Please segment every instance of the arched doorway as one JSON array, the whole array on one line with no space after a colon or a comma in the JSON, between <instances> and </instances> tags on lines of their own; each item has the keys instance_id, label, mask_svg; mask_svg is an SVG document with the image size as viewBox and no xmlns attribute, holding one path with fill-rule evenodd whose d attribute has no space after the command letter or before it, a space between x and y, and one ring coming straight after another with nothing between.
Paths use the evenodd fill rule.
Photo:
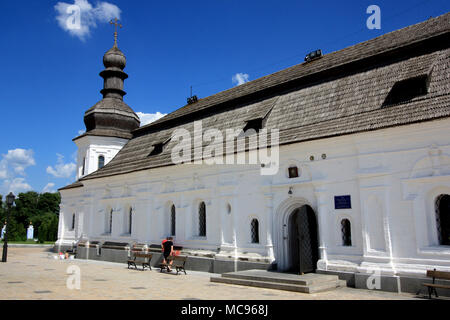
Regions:
<instances>
[{"instance_id":1,"label":"arched doorway","mask_svg":"<svg viewBox=\"0 0 450 320\"><path fill-rule=\"evenodd\" d=\"M318 236L316 216L312 208L308 205L304 205L301 207L296 209L290 214L288 222L288 244L289 264L288 271L302 274L303 273L314 272L316 269L318 258Z\"/></svg>"}]
</instances>

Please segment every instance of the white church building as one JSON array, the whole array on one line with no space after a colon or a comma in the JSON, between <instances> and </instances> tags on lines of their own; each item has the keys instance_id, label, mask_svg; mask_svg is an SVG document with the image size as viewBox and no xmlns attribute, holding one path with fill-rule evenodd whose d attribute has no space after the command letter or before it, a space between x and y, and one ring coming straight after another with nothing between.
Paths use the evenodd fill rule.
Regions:
<instances>
[{"instance_id":1,"label":"white church building","mask_svg":"<svg viewBox=\"0 0 450 320\"><path fill-rule=\"evenodd\" d=\"M205 98L190 98L188 104L156 121L141 127L138 115L123 101L126 59L116 44L102 57L105 68L99 75L104 79L103 99L84 113L86 132L73 140L78 147L77 182L60 189L61 203L58 238L55 246L60 250L77 245L77 258L125 262L133 247L154 252L155 260L163 238L173 235L175 244L188 258L187 268L219 273L247 269L271 269L283 272L312 272L337 274L351 286L364 287L368 276L378 271L382 277L382 290L416 291L429 268L450 272L450 13L443 15L328 54L313 52L302 63ZM191 163L199 150L215 143L206 137L210 128L225 133L227 129L242 129L249 141L265 130L279 133L279 146L268 138L269 149L280 156L250 164L206 164L205 154L202 164ZM176 130L194 134L197 123L202 125L203 139L189 143L190 158L182 163L174 163L172 152L181 142L173 136ZM251 155L250 144L231 156ZM213 150L216 161L227 151L224 146ZM264 168L274 168L275 174L261 174Z\"/></svg>"}]
</instances>

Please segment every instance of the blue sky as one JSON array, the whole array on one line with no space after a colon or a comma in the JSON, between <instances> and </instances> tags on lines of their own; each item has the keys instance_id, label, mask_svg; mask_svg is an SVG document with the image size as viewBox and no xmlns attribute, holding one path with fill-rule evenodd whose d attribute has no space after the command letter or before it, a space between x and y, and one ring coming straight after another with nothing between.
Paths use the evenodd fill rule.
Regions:
<instances>
[{"instance_id":1,"label":"blue sky","mask_svg":"<svg viewBox=\"0 0 450 320\"><path fill-rule=\"evenodd\" d=\"M214 0L178 1L110 0L106 1L76 0L90 6L89 32L79 36L68 33L57 21L59 2L73 4L75 0L57 1L0 1L1 54L2 58L0 85L1 98L0 155L0 195L9 192L55 190L73 181L76 146L72 141L84 128L83 113L101 99L102 80L97 74L103 69L102 56L113 44L113 27L107 23L110 15L119 13L124 28L119 31L119 46L127 57L126 71L130 76L125 83L125 101L137 112L148 114L147 118L158 112L164 114L184 105L192 84L194 93L201 98L234 87L233 76L239 74L242 81L254 79L302 62L306 53L319 48L326 54L450 11L450 1L444 0L378 1L292 1ZM373 3L381 8L381 30L368 30L366 8Z\"/></svg>"}]
</instances>

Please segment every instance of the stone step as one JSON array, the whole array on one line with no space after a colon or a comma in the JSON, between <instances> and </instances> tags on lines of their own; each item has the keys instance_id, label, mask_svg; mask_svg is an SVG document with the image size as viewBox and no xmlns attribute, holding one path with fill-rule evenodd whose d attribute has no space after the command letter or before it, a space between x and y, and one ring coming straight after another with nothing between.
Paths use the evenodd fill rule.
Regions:
<instances>
[{"instance_id":1,"label":"stone step","mask_svg":"<svg viewBox=\"0 0 450 320\"><path fill-rule=\"evenodd\" d=\"M315 293L335 289L342 286L344 283L340 280L333 280L314 284L306 285L293 284L277 282L252 280L248 279L244 279L228 277L211 277L210 281L213 282L229 284L248 286L271 289L276 289L281 290L298 292L305 293Z\"/></svg>"},{"instance_id":2,"label":"stone step","mask_svg":"<svg viewBox=\"0 0 450 320\"><path fill-rule=\"evenodd\" d=\"M338 280L338 276L334 275L327 275L311 273L302 275L278 273L274 272L269 272L261 270L248 270L250 271L224 273L221 277L228 278L259 281L265 282L264 281L280 283L301 285L302 286L309 286L317 284L329 282Z\"/></svg>"}]
</instances>

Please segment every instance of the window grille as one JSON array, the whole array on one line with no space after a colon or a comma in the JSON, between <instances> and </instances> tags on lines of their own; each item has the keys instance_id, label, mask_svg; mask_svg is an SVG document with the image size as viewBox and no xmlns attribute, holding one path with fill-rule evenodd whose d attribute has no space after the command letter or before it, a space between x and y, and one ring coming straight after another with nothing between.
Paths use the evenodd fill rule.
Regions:
<instances>
[{"instance_id":1,"label":"window grille","mask_svg":"<svg viewBox=\"0 0 450 320\"><path fill-rule=\"evenodd\" d=\"M257 219L253 219L251 222L251 242L254 243L259 243L259 223Z\"/></svg>"},{"instance_id":2,"label":"window grille","mask_svg":"<svg viewBox=\"0 0 450 320\"><path fill-rule=\"evenodd\" d=\"M350 246L352 245L351 234L351 224L349 220L347 219L343 219L341 222L342 241L343 246Z\"/></svg>"},{"instance_id":3,"label":"window grille","mask_svg":"<svg viewBox=\"0 0 450 320\"><path fill-rule=\"evenodd\" d=\"M206 236L206 207L204 202L201 202L199 206L199 236Z\"/></svg>"}]
</instances>

